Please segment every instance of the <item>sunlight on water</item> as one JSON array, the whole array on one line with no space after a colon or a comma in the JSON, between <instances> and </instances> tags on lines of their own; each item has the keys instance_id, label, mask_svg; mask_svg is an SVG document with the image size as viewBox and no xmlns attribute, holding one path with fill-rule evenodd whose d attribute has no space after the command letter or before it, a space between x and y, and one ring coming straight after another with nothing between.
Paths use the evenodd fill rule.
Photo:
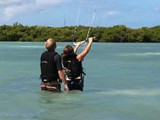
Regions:
<instances>
[{"instance_id":1,"label":"sunlight on water","mask_svg":"<svg viewBox=\"0 0 160 120\"><path fill-rule=\"evenodd\" d=\"M121 56L160 56L160 52L154 52L156 53L150 52L146 52L148 53L136 53L124 54L119 55Z\"/></svg>"},{"instance_id":2,"label":"sunlight on water","mask_svg":"<svg viewBox=\"0 0 160 120\"><path fill-rule=\"evenodd\" d=\"M146 89L148 90L140 89L142 90L111 90L104 92L106 91L100 92L98 92L98 94L103 95L119 95L134 96L149 96L147 97L152 96L159 96L160 94L160 90L150 90Z\"/></svg>"}]
</instances>

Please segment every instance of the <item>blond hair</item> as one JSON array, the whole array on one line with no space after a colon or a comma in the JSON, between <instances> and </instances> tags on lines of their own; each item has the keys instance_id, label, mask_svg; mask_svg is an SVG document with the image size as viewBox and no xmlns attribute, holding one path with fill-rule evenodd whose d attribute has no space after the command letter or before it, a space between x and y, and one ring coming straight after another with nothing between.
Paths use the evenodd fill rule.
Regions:
<instances>
[{"instance_id":1,"label":"blond hair","mask_svg":"<svg viewBox=\"0 0 160 120\"><path fill-rule=\"evenodd\" d=\"M56 43L54 39L53 38L49 38L45 43L45 46L48 51L52 50L56 48Z\"/></svg>"}]
</instances>

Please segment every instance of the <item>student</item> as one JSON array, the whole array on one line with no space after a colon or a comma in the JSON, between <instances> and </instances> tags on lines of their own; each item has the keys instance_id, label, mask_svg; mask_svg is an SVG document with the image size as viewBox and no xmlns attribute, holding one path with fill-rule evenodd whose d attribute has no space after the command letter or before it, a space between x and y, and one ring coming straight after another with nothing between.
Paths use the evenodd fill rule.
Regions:
<instances>
[{"instance_id":1,"label":"student","mask_svg":"<svg viewBox=\"0 0 160 120\"><path fill-rule=\"evenodd\" d=\"M45 43L45 48L46 46L47 51L43 52L40 59L41 77L40 75L41 81L41 90L46 90L50 91L59 92L61 91L61 85L59 81L59 79L63 81L65 85L65 89L68 91L69 90L68 87L63 71L61 60L61 56L56 52L55 51L56 47L56 43L53 38L49 38Z\"/></svg>"},{"instance_id":2,"label":"student","mask_svg":"<svg viewBox=\"0 0 160 120\"><path fill-rule=\"evenodd\" d=\"M66 75L66 80L68 84L69 90L79 90L83 91L84 83L84 74L83 70L82 63L83 60L90 50L93 40L93 39L91 36L88 40L88 43L84 49L80 54L76 54L77 51L79 47L82 43L83 42L78 42L75 47L74 49L71 45L67 45L64 49L62 55L63 65Z\"/></svg>"}]
</instances>

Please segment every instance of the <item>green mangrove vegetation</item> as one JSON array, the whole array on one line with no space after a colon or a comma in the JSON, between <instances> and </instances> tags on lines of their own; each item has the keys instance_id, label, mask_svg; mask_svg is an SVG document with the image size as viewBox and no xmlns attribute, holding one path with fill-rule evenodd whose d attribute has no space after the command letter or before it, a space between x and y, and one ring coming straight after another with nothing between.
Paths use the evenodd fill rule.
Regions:
<instances>
[{"instance_id":1,"label":"green mangrove vegetation","mask_svg":"<svg viewBox=\"0 0 160 120\"><path fill-rule=\"evenodd\" d=\"M74 34L75 30L75 26L56 27L42 26L25 26L17 22L12 25L1 25L0 28L0 41L32 41L34 42L47 40L45 39L52 37L57 41L60 42L66 42L73 41L73 37L74 39L75 37L76 41L82 40L85 40L89 27L90 26L77 26L76 34ZM91 29L90 36L92 36L97 37L96 42L158 42L156 43L160 42L160 26L150 27L151 28L146 27L138 28L137 29L129 28L124 25L115 25L117 26L109 27L92 27Z\"/></svg>"}]
</instances>

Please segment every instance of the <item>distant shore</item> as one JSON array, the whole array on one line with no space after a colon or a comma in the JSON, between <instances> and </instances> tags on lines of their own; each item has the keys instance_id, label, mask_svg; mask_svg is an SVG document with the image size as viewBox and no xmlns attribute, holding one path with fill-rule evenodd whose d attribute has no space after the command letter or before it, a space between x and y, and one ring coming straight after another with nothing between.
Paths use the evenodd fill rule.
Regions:
<instances>
[{"instance_id":1,"label":"distant shore","mask_svg":"<svg viewBox=\"0 0 160 120\"><path fill-rule=\"evenodd\" d=\"M17 22L18 23L16 23L12 25L1 25L0 28L1 37L0 35L0 41L21 41L36 42L40 42L44 41L48 38L52 37L58 42L68 42L84 40L86 39L87 33L90 27L89 26L73 26L58 27L38 26L25 26ZM147 28L149 27L144 27L136 29L126 27L125 25L115 25L117 26L109 27L91 27L90 36L96 37L95 43L96 42L123 42L129 42L136 43L134 42L147 43L159 43L160 41L160 25L158 26ZM75 27L76 27L76 31L75 28Z\"/></svg>"}]
</instances>

